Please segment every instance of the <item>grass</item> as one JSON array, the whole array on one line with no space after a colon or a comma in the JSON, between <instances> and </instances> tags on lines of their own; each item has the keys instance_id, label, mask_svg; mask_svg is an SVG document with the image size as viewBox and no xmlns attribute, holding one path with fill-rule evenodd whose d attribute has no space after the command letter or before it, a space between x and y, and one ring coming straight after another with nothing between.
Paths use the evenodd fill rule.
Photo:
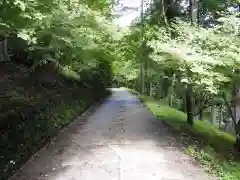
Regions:
<instances>
[{"instance_id":1,"label":"grass","mask_svg":"<svg viewBox=\"0 0 240 180\"><path fill-rule=\"evenodd\" d=\"M233 152L233 147L235 140L235 136L231 134L221 131L205 120L205 121L196 120L194 126L192 127L186 123L186 114L176 109L170 107L162 102L149 97L139 96L142 101L146 104L151 112L160 120L161 120L170 127L171 130L179 137L181 137L181 141L185 150L185 152L193 157L204 167L207 172L217 175L220 179L225 180L240 180L240 162L239 158ZM130 92L134 92L132 89Z\"/></svg>"},{"instance_id":2,"label":"grass","mask_svg":"<svg viewBox=\"0 0 240 180\"><path fill-rule=\"evenodd\" d=\"M59 69L60 73L64 76L77 81L80 81L80 75L74 71L70 69L67 67L61 67L63 68Z\"/></svg>"}]
</instances>

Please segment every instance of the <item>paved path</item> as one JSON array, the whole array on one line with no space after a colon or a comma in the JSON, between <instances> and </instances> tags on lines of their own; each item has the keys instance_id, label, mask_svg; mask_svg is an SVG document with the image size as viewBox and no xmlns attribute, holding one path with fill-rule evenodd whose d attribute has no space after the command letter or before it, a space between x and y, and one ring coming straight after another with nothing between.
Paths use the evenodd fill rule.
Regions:
<instances>
[{"instance_id":1,"label":"paved path","mask_svg":"<svg viewBox=\"0 0 240 180\"><path fill-rule=\"evenodd\" d=\"M11 180L209 180L214 179L208 175L187 156L179 150L178 144L171 135L166 127L159 121L141 104L137 98L125 90L115 89L110 97L99 107L93 111L88 112L77 120L68 128L64 132L60 133L56 139L37 154L27 163L22 168Z\"/></svg>"}]
</instances>

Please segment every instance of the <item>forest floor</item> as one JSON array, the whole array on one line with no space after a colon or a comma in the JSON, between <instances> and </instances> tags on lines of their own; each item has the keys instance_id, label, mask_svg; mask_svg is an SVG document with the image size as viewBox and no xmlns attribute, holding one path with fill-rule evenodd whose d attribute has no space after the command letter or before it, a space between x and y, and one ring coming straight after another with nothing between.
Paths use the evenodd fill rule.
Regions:
<instances>
[{"instance_id":1,"label":"forest floor","mask_svg":"<svg viewBox=\"0 0 240 180\"><path fill-rule=\"evenodd\" d=\"M151 113L147 109L136 96L124 89L113 89L112 94L100 105L94 106L75 121L52 141L28 161L14 176L9 179L14 180L82 180L147 180L145 179L154 180L202 180L204 179L211 180L219 179L209 175L199 166L197 162L183 152L182 145L179 140L162 121L158 121L156 117Z\"/></svg>"}]
</instances>

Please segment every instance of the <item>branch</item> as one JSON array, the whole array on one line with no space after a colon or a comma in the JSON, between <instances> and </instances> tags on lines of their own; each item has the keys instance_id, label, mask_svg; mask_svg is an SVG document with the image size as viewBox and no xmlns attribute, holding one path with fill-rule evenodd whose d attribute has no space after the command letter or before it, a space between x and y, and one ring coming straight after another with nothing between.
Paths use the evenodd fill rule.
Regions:
<instances>
[{"instance_id":1,"label":"branch","mask_svg":"<svg viewBox=\"0 0 240 180\"><path fill-rule=\"evenodd\" d=\"M165 10L165 15L167 11L169 7L170 7L177 1L173 1L172 3L167 6Z\"/></svg>"},{"instance_id":2,"label":"branch","mask_svg":"<svg viewBox=\"0 0 240 180\"><path fill-rule=\"evenodd\" d=\"M205 100L204 104L203 105L198 112L193 115L195 116L199 114L200 114L201 111L211 106L213 104L208 104L209 105L205 106L206 105L208 101L209 100Z\"/></svg>"},{"instance_id":3,"label":"branch","mask_svg":"<svg viewBox=\"0 0 240 180\"><path fill-rule=\"evenodd\" d=\"M195 116L199 114L200 114L201 111L211 106L212 105L214 105L210 103L206 106L205 106L209 101L210 100L213 98L209 98L211 99L206 99L203 104L203 105L198 112L193 115Z\"/></svg>"}]
</instances>

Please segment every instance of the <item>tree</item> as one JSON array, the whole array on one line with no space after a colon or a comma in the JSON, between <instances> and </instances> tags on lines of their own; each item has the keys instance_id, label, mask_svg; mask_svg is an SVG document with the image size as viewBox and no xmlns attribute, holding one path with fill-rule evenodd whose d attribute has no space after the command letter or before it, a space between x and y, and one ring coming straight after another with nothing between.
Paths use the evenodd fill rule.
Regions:
<instances>
[{"instance_id":1,"label":"tree","mask_svg":"<svg viewBox=\"0 0 240 180\"><path fill-rule=\"evenodd\" d=\"M229 17L234 17L234 14L227 15L223 14L222 15L221 21L218 21L218 25L209 29L205 29L205 26L201 26L197 27L196 24L200 14L207 17L207 13L203 14L202 9L209 5L209 11L211 6L206 2L190 1L190 16L184 13L188 8L179 8L173 11L172 7L176 6L178 3L174 2L164 1L159 2L155 1L147 13L145 25L146 36L148 36L147 41L147 46L151 47L153 50L150 54L150 59L148 59L147 64L152 60L153 71L158 74L154 84L160 84L157 82L163 82L165 90L164 94L168 95L168 85L172 81L173 75L176 75L177 87L179 88L173 90L173 96L178 91L178 96L184 104L186 102L186 111L188 115L188 120L189 124L193 124L193 116L200 113L202 117L204 108L208 107L212 102L204 100L208 98L219 97L219 93L221 89L227 82L231 83L231 69L238 64L237 55L240 52L235 49L239 46L238 41L235 40L232 47L226 47L235 36L231 29L226 28L226 23L232 24L234 21ZM137 54L137 49L134 49L135 53L132 51L126 54L129 58L129 53L133 54ZM137 22L136 24L132 29L140 28ZM183 93L177 89L181 88L187 90ZM161 72L154 70L161 66ZM135 64L136 62L133 57L131 59ZM226 58L230 58L232 60L225 61ZM182 9L183 13L176 12ZM171 69L171 73L166 73L166 72ZM180 18L180 20L176 20L175 17ZM134 41L129 35L128 38ZM196 25L191 26L191 22ZM219 9L222 11L225 9L221 8ZM229 36L230 32L233 36ZM165 77L161 75L165 73ZM200 18L201 23L199 25L203 24Z\"/></svg>"}]
</instances>

